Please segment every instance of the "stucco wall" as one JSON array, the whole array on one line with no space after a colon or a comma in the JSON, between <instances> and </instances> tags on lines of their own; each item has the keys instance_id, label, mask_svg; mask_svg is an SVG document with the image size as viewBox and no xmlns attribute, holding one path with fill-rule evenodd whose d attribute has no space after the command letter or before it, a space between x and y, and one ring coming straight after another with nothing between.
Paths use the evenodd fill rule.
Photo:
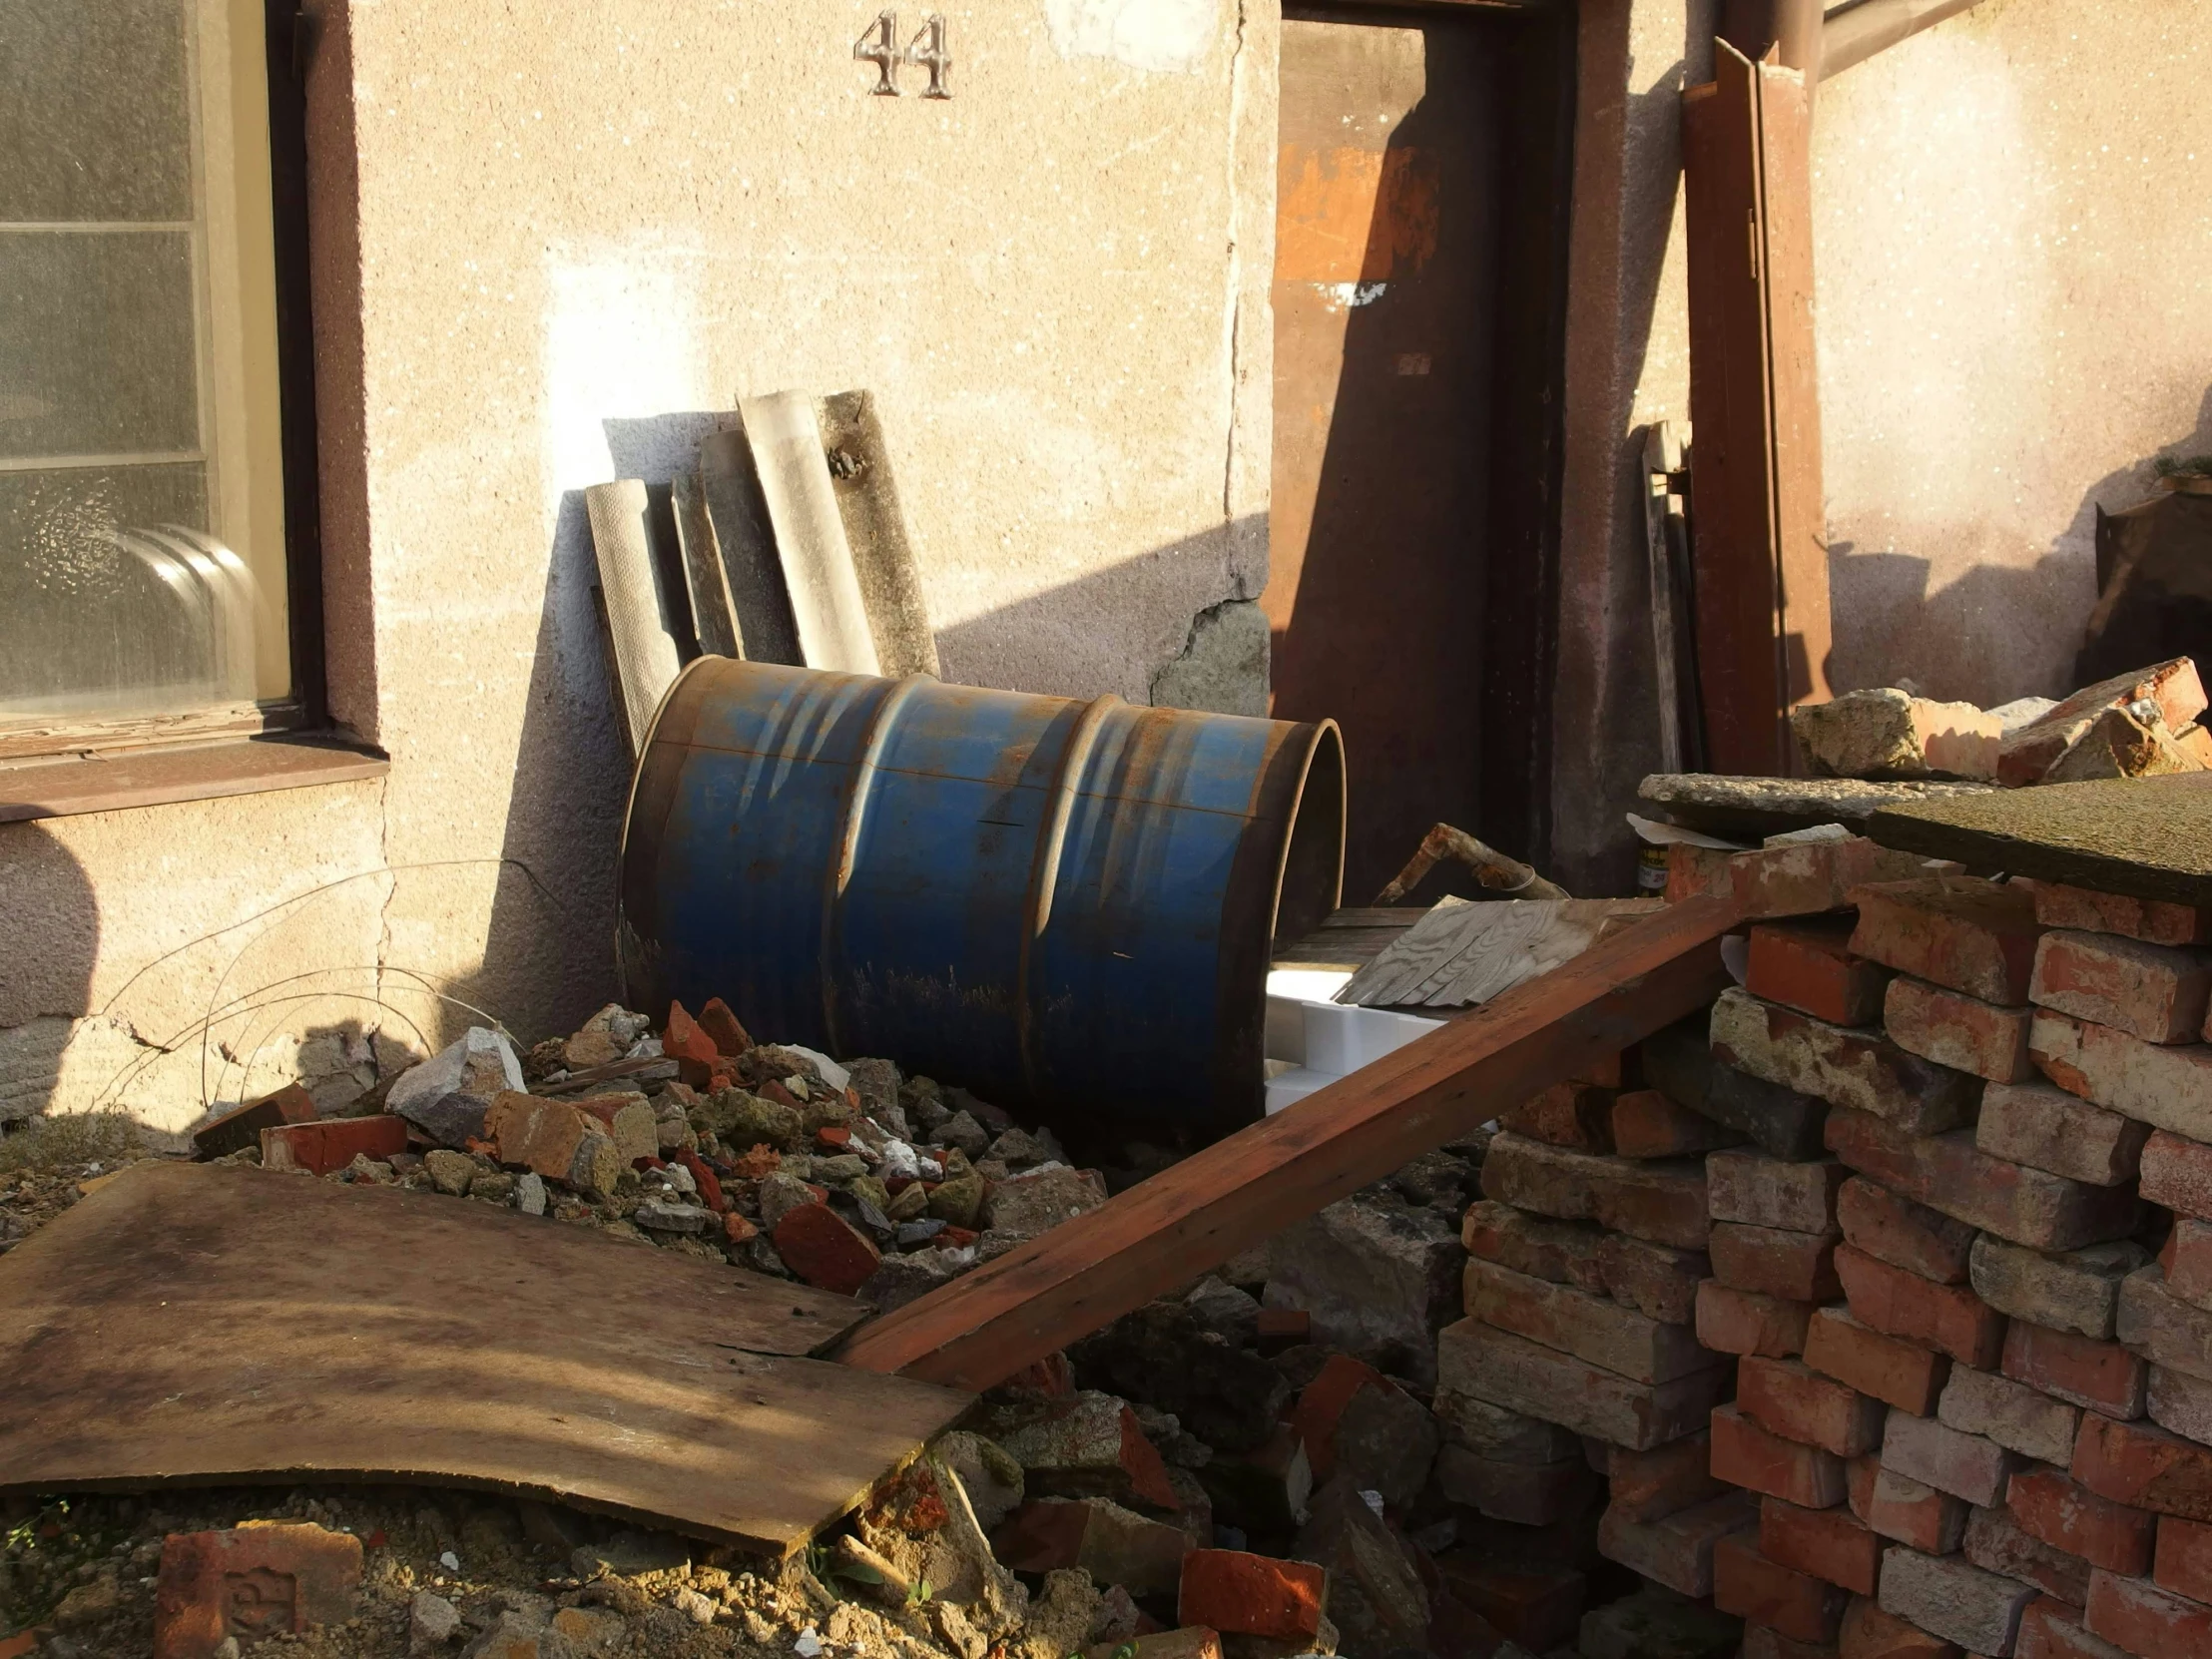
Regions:
<instances>
[{"instance_id":1,"label":"stucco wall","mask_svg":"<svg viewBox=\"0 0 2212 1659\"><path fill-rule=\"evenodd\" d=\"M1848 71L1820 91L1815 158L1819 345L1839 690L1911 677L1935 695L1989 703L2065 689L2093 594L2093 511L2144 500L2153 456L2212 450L2212 35L2200 0L1983 0L1981 5Z\"/></svg>"},{"instance_id":2,"label":"stucco wall","mask_svg":"<svg viewBox=\"0 0 2212 1659\"><path fill-rule=\"evenodd\" d=\"M332 707L393 757L382 783L0 829L0 1086L15 1103L72 1108L115 1093L117 1071L233 995L346 991L219 1026L242 1049L354 1022L429 1041L475 1005L529 1039L570 1027L612 992L612 865L626 779L588 597L591 558L579 491L616 475L665 480L740 393L872 388L886 429L949 679L1142 701L1208 609L1265 584L1276 20L1269 0L989 0L948 8L952 100L874 98L850 47L876 9L687 0L536 0L526 8L332 0L321 8L308 94ZM201 1069L195 1045L120 1091L170 1128L201 1110Z\"/></svg>"}]
</instances>

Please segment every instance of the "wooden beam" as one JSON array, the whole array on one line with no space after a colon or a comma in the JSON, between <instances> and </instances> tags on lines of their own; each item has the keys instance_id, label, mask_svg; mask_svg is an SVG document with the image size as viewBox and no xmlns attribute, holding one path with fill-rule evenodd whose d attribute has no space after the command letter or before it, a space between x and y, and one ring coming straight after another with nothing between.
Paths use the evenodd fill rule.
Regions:
<instances>
[{"instance_id":1,"label":"wooden beam","mask_svg":"<svg viewBox=\"0 0 2212 1659\"><path fill-rule=\"evenodd\" d=\"M1827 12L1821 31L1818 73L1823 80L1832 77L1937 23L1970 9L1978 0L1859 0Z\"/></svg>"},{"instance_id":2,"label":"wooden beam","mask_svg":"<svg viewBox=\"0 0 2212 1659\"><path fill-rule=\"evenodd\" d=\"M987 1387L1458 1135L1465 1134L1599 1055L1613 1053L1706 1004L1731 981L1720 961L1719 939L1741 919L1733 903L1710 897L1687 900L1628 928L1568 963L1190 1158L969 1274L860 1329L835 1356L853 1367L971 1388Z\"/></svg>"}]
</instances>

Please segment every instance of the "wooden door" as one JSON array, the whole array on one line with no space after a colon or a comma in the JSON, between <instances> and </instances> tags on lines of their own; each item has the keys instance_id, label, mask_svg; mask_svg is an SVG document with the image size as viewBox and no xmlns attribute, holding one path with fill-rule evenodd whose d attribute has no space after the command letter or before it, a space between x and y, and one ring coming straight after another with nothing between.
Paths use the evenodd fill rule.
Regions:
<instances>
[{"instance_id":1,"label":"wooden door","mask_svg":"<svg viewBox=\"0 0 2212 1659\"><path fill-rule=\"evenodd\" d=\"M1498 248L1499 56L1495 34L1464 16L1360 12L1291 13L1282 28L1275 305L1275 379L1270 581L1261 599L1273 629L1273 713L1280 719L1337 718L1345 732L1351 780L1346 901L1363 904L1404 862L1433 822L1478 826L1484 606Z\"/></svg>"}]
</instances>

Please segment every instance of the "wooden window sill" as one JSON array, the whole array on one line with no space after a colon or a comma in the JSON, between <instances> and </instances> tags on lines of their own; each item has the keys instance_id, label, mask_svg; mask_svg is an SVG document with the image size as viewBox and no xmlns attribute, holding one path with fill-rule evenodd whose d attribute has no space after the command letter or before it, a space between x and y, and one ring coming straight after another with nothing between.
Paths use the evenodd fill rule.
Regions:
<instances>
[{"instance_id":1,"label":"wooden window sill","mask_svg":"<svg viewBox=\"0 0 2212 1659\"><path fill-rule=\"evenodd\" d=\"M363 780L381 776L388 770L389 760L374 751L333 738L291 734L171 748L0 764L0 823L37 820Z\"/></svg>"}]
</instances>

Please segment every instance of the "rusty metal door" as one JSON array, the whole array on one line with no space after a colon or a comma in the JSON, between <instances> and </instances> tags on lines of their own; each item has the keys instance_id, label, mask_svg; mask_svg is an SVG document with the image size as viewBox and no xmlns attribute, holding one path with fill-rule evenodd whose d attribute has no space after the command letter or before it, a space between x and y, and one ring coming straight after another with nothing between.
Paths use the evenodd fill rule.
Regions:
<instances>
[{"instance_id":1,"label":"rusty metal door","mask_svg":"<svg viewBox=\"0 0 2212 1659\"><path fill-rule=\"evenodd\" d=\"M1435 822L1477 823L1498 224L1499 58L1491 36L1471 19L1430 14L1293 13L1282 28L1275 305L1275 370L1270 582L1261 599L1273 629L1273 712L1278 719L1337 718L1345 734L1351 778L1346 899L1367 903Z\"/></svg>"}]
</instances>

